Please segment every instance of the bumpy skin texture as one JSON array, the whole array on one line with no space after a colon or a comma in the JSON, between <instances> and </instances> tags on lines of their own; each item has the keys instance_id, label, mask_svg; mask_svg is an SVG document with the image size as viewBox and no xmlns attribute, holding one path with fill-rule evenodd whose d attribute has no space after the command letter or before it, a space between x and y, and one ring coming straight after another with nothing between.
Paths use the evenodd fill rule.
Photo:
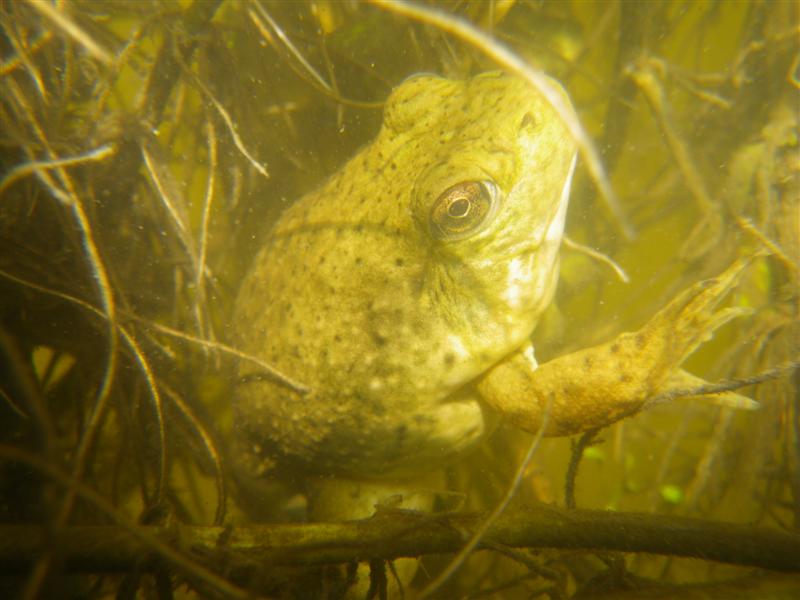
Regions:
<instances>
[{"instance_id":1,"label":"bumpy skin texture","mask_svg":"<svg viewBox=\"0 0 800 600\"><path fill-rule=\"evenodd\" d=\"M305 396L263 378L252 378L255 368L243 363L235 403L237 429L246 451L266 466L273 461L307 466L317 471L361 477L382 477L435 467L475 443L487 430L486 416L472 383L476 377L526 344L541 312L552 299L575 146L563 124L539 94L522 81L499 74L484 74L463 82L418 75L396 88L386 103L383 126L378 136L318 190L302 198L285 212L270 235L241 287L234 319L237 347L266 361L312 390ZM489 209L478 225L465 233L446 235L432 223L432 210L446 190L467 182L477 182ZM451 209L455 219L464 207L455 203Z\"/></svg>"}]
</instances>

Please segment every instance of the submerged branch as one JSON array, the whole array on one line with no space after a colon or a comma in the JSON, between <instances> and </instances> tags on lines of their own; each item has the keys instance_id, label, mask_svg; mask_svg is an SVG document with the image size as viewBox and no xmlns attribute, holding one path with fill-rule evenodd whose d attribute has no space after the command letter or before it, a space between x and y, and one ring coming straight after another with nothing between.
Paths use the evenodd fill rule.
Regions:
<instances>
[{"instance_id":1,"label":"submerged branch","mask_svg":"<svg viewBox=\"0 0 800 600\"><path fill-rule=\"evenodd\" d=\"M176 528L141 527L148 530L147 537L172 541L172 547L210 566L226 564L230 575L258 565L301 566L387 559L424 554L454 552L462 547L465 537L485 520L485 515L441 514L433 515L402 511L385 511L368 520L340 523L257 525L236 528L180 526ZM800 572L800 536L770 529L675 516L586 510L569 510L546 506L523 508L502 515L484 536L483 545L637 552L696 558L787 572ZM70 527L58 532L56 542L68 569L77 572L116 572L136 569L149 554L138 537L120 527ZM7 573L27 568L40 552L46 535L42 528L31 526L0 526L0 572Z\"/></svg>"}]
</instances>

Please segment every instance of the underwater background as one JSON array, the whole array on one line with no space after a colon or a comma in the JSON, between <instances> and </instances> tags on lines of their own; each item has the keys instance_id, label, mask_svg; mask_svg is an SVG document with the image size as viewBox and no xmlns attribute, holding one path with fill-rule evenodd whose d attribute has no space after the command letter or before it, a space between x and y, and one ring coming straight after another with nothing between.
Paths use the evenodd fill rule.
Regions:
<instances>
[{"instance_id":1,"label":"underwater background","mask_svg":"<svg viewBox=\"0 0 800 600\"><path fill-rule=\"evenodd\" d=\"M758 411L738 411L689 398L663 404L584 439L544 439L508 513L543 504L740 524L753 530L753 554L762 553L762 527L794 534L800 526L800 287L800 9L795 1L588 1L394 2L78 1L0 3L0 539L0 594L9 597L245 597L249 591L270 597L335 598L346 594L348 553L310 557L280 550L285 538L275 538L269 560L225 544L226 535L259 523L304 521L302 473L287 481L241 482L233 472L227 449L232 433L230 405L238 357L230 342L228 322L240 282L270 226L286 207L336 172L380 128L382 104L393 87L416 72L459 78L502 68L487 47L405 14L405 6L424 6L477 29L564 85L602 160L619 205L611 205L580 161L572 191L557 296L533 334L539 363L637 328L683 288L719 273L739 256L758 256L726 303L752 311L723 328L685 363L687 370L715 383L770 373L764 382L738 390L761 403ZM477 551L434 597L562 598L695 597L789 598L800 592L799 565L757 571L764 563L733 555L728 564L697 560L690 548L649 554L647 541L623 554L617 545L547 544L528 550L497 545ZM531 438L503 423L492 438L449 472L442 513L484 513L504 495ZM449 561L442 549L420 536L410 554L426 556L411 589L420 589ZM711 527L709 544L732 544ZM74 526L106 526L84 532L85 548ZM653 534L669 538L669 518ZM370 589L381 598L381 578ZM371 557L378 573L384 556Z\"/></svg>"}]
</instances>

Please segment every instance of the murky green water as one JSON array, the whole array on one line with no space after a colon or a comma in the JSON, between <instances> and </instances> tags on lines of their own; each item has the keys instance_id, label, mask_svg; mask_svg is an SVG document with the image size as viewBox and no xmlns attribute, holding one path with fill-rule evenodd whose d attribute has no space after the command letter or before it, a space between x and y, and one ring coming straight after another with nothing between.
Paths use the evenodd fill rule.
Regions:
<instances>
[{"instance_id":1,"label":"murky green water","mask_svg":"<svg viewBox=\"0 0 800 600\"><path fill-rule=\"evenodd\" d=\"M386 7L354 2L186 2L3 3L0 7L2 146L0 156L0 522L7 525L234 524L247 532L252 523L306 520L307 473L270 465L262 478L230 447L239 435L229 409L239 383L230 322L239 285L273 223L291 203L320 185L378 133L388 93L411 74L425 72L460 79L500 68L490 49ZM583 155L575 176L566 228L569 239L613 259L630 277L626 284L607 263L569 245L562 249L558 291L532 336L540 363L638 328L683 288L724 271L737 257L760 254L726 302L753 312L724 326L683 365L711 382L751 377L798 360L800 245L798 6L791 2L497 2L425 3L483 32L535 68L563 83L599 155L620 203L616 212L594 183ZM603 430L583 454L574 488L578 508L694 517L795 532L800 521L800 424L797 367L740 392L762 403L759 411L737 411L690 399L667 403ZM577 548L515 554L499 546L474 554L435 597L544 597L621 593L635 575L661 584L710 583L750 574L750 568L644 553L646 543L623 555L586 543ZM78 550L46 538L29 549L37 569L14 568L14 547L0 555L3 588L13 595L46 596L60 589L90 596L171 588L189 596L237 594L205 572L192 574L190 588L150 575L123 577L89 549L87 562L61 564L57 552ZM502 422L493 437L427 480L428 507L439 511L423 531L434 531L454 511L490 511L505 493L531 438ZM279 549L257 578L238 561L221 579L275 597L339 597L348 583L347 569L276 566ZM543 440L507 514L537 501L564 507L573 438ZM409 567L405 589L424 589L451 557L428 556ZM783 597L800 585L793 576L779 580L768 573L746 597ZM412 555L441 551L422 535ZM94 492L64 486L63 474L73 474ZM380 509L391 512L403 504L402 489ZM379 561L373 563L372 591L382 588ZM134 567L137 549L114 563ZM363 594L371 587L365 566L359 574ZM186 574L186 567L168 559L169 569Z\"/></svg>"}]
</instances>

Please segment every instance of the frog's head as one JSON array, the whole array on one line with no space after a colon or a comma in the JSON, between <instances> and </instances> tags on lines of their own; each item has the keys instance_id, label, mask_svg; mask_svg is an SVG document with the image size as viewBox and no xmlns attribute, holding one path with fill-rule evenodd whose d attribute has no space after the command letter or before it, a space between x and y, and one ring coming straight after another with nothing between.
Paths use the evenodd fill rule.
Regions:
<instances>
[{"instance_id":1,"label":"frog's head","mask_svg":"<svg viewBox=\"0 0 800 600\"><path fill-rule=\"evenodd\" d=\"M525 340L552 296L558 271L558 254L577 149L565 125L544 97L523 80L497 73L487 73L466 81L455 81L420 75L407 81L393 93L386 108L386 126L397 132L408 131L410 139L430 139L432 133L435 141L424 148L427 153L415 180L410 199L419 242L429 245L429 268L425 285L445 300L436 303L446 311L453 307L450 319L455 327L464 322L462 334L477 339L492 338L492 354L505 354ZM571 107L560 84L550 81Z\"/></svg>"}]
</instances>

